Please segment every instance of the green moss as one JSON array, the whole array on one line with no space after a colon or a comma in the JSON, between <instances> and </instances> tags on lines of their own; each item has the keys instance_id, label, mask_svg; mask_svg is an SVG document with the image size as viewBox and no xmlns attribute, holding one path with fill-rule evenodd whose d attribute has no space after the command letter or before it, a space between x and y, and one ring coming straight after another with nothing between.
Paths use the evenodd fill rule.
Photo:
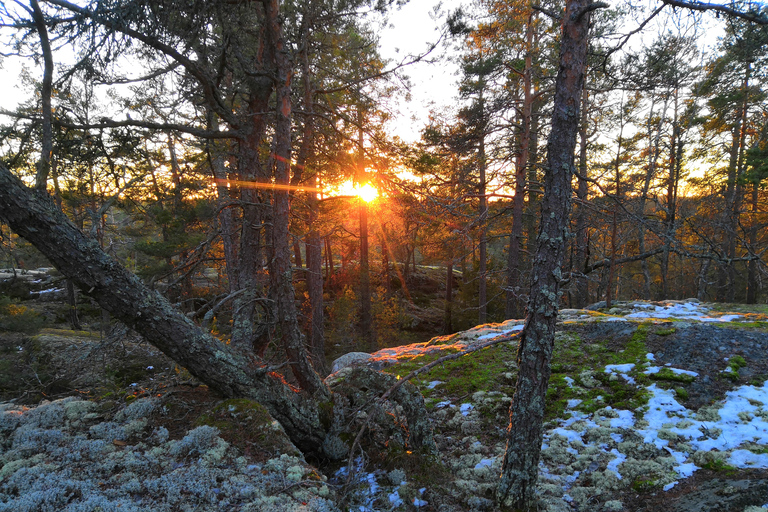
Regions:
<instances>
[{"instance_id":1,"label":"green moss","mask_svg":"<svg viewBox=\"0 0 768 512\"><path fill-rule=\"evenodd\" d=\"M674 373L671 369L667 368L662 368L659 372L649 375L650 379L656 381L666 381L673 382L690 383L694 381L695 377L691 375L680 373Z\"/></svg>"},{"instance_id":2,"label":"green moss","mask_svg":"<svg viewBox=\"0 0 768 512\"><path fill-rule=\"evenodd\" d=\"M444 382L438 386L441 394L456 395L463 395L480 391L488 391L499 390L502 386L497 376L509 370L508 361L514 360L516 353L516 347L506 343L487 348L444 363L435 367L430 371L415 378L411 381L424 392L428 381L439 380ZM459 351L455 349L447 349L439 354L433 354L422 356L391 366L383 371L402 377L442 356Z\"/></svg>"},{"instance_id":3,"label":"green moss","mask_svg":"<svg viewBox=\"0 0 768 512\"><path fill-rule=\"evenodd\" d=\"M661 329L654 332L654 334L658 335L659 336L668 336L673 334L676 332L676 328L672 326L672 328L665 329Z\"/></svg>"},{"instance_id":4,"label":"green moss","mask_svg":"<svg viewBox=\"0 0 768 512\"><path fill-rule=\"evenodd\" d=\"M683 401L688 399L689 397L688 391L685 388L681 387L676 387L675 390L676 397Z\"/></svg>"},{"instance_id":5,"label":"green moss","mask_svg":"<svg viewBox=\"0 0 768 512\"><path fill-rule=\"evenodd\" d=\"M206 425L218 428L220 432L220 437L234 446L247 456L252 456L257 458L270 457L276 454L287 454L299 456L299 452L287 437L281 427L277 424L264 406L257 402L247 399L230 399L222 402L203 414L195 421L194 426Z\"/></svg>"},{"instance_id":6,"label":"green moss","mask_svg":"<svg viewBox=\"0 0 768 512\"><path fill-rule=\"evenodd\" d=\"M0 296L0 331L15 332L21 332L29 334L36 332L45 325L45 317L33 310L12 300L5 296Z\"/></svg>"},{"instance_id":7,"label":"green moss","mask_svg":"<svg viewBox=\"0 0 768 512\"><path fill-rule=\"evenodd\" d=\"M332 423L333 419L333 413L334 405L331 399L327 401L323 401L318 403L319 415L320 421L325 429L329 429Z\"/></svg>"},{"instance_id":8,"label":"green moss","mask_svg":"<svg viewBox=\"0 0 768 512\"><path fill-rule=\"evenodd\" d=\"M747 362L742 356L738 355L733 355L735 356L730 357L728 361L729 365L736 371L739 369L747 366Z\"/></svg>"},{"instance_id":9,"label":"green moss","mask_svg":"<svg viewBox=\"0 0 768 512\"><path fill-rule=\"evenodd\" d=\"M636 492L642 493L646 493L654 491L659 485L659 481L656 479L638 478L631 484L631 488Z\"/></svg>"},{"instance_id":10,"label":"green moss","mask_svg":"<svg viewBox=\"0 0 768 512\"><path fill-rule=\"evenodd\" d=\"M736 472L736 468L728 464L722 459L713 459L703 464L703 468L719 472L723 472L726 474L733 474Z\"/></svg>"}]
</instances>

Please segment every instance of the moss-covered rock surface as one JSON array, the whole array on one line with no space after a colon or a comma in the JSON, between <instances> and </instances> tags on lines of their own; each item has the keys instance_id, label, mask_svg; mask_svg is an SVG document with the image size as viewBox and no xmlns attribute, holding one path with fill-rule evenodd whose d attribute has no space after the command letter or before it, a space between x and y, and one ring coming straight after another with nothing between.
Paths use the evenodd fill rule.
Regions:
<instances>
[{"instance_id":1,"label":"moss-covered rock surface","mask_svg":"<svg viewBox=\"0 0 768 512\"><path fill-rule=\"evenodd\" d=\"M505 446L504 436L517 373L515 336L523 326L520 320L482 326L428 342L380 350L361 366L345 368L328 378L336 400L322 406L333 433L324 441L339 460L305 460L262 405L248 400L222 400L139 339L48 328L1 333L0 383L5 401L0 404L0 510L59 511L153 510L342 511L431 510L445 512L494 510L493 495ZM758 510L768 503L768 355L768 315L762 309L681 301L614 303L611 309L561 310L549 389L539 485L542 511L641 511ZM406 375L443 356L492 340L506 335L510 340L444 363L416 377L389 402L374 400ZM364 428L359 445L354 437Z\"/></svg>"}]
</instances>

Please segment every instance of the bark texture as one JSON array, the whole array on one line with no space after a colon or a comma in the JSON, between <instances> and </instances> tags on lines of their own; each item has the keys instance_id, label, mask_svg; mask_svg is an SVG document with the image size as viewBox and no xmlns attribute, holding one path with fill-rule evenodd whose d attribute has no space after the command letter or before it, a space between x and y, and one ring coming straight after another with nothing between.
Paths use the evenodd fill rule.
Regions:
<instances>
[{"instance_id":1,"label":"bark texture","mask_svg":"<svg viewBox=\"0 0 768 512\"><path fill-rule=\"evenodd\" d=\"M593 7L588 0L572 0L567 3L563 21L559 71L557 76L552 125L547 147L547 165L545 177L541 222L533 265L528 312L518 351L519 376L510 410L510 423L507 434L507 444L496 498L503 510L536 510L535 492L542 439L542 427L546 392L551 371L550 367L558 308L561 279L561 267L568 240L568 224L571 205L571 180L574 170L574 154L578 129L588 40L589 12Z\"/></svg>"}]
</instances>

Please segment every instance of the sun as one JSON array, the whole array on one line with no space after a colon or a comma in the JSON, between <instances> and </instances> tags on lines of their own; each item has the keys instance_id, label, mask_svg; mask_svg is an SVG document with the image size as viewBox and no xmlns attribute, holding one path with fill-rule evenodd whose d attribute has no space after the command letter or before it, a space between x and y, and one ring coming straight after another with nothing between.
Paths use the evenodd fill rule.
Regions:
<instances>
[{"instance_id":1,"label":"sun","mask_svg":"<svg viewBox=\"0 0 768 512\"><path fill-rule=\"evenodd\" d=\"M369 183L361 187L355 187L355 194L362 200L367 203L374 201L379 195L378 190Z\"/></svg>"}]
</instances>

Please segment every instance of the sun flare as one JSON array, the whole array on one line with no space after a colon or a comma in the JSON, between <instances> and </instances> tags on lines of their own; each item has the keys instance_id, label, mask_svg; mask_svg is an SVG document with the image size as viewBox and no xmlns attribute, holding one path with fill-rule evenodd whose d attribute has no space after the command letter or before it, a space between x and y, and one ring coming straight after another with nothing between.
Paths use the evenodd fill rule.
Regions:
<instances>
[{"instance_id":1,"label":"sun flare","mask_svg":"<svg viewBox=\"0 0 768 512\"><path fill-rule=\"evenodd\" d=\"M359 198L368 203L372 202L377 198L379 194L377 189L370 184L366 184L361 187L355 187L355 193Z\"/></svg>"},{"instance_id":2,"label":"sun flare","mask_svg":"<svg viewBox=\"0 0 768 512\"><path fill-rule=\"evenodd\" d=\"M362 200L367 203L374 201L379 195L378 191L374 186L369 183L364 185L355 184L352 180L349 180L344 182L331 191L331 195L351 196L360 198Z\"/></svg>"}]
</instances>

